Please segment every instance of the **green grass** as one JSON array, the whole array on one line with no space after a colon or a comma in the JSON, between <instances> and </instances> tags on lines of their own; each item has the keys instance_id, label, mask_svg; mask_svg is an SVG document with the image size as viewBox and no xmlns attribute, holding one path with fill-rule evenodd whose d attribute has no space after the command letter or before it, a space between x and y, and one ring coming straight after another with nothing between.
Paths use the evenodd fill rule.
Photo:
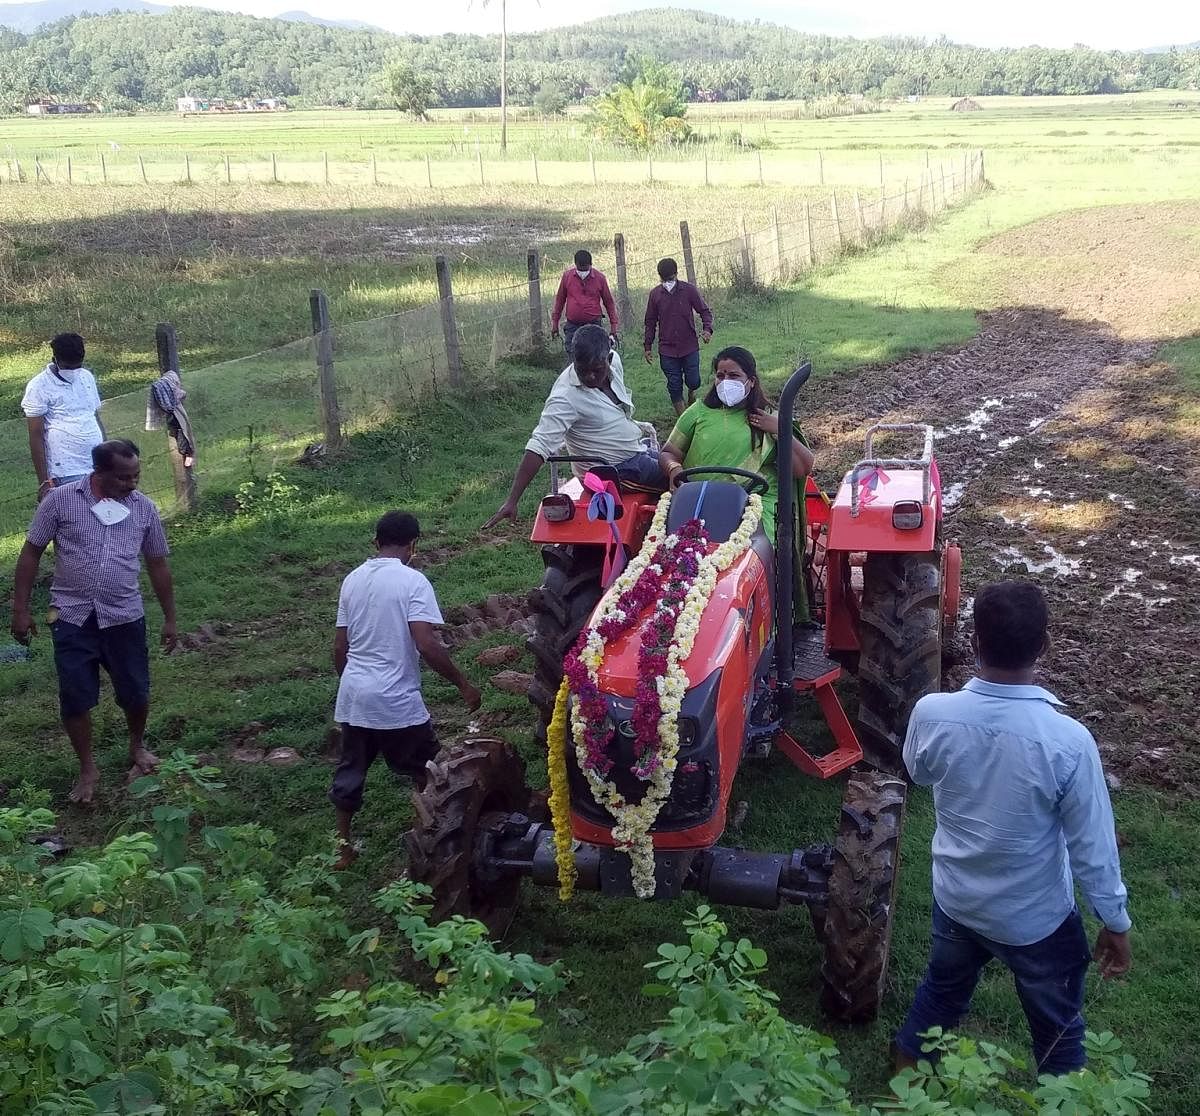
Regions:
<instances>
[{"instance_id":1,"label":"green grass","mask_svg":"<svg viewBox=\"0 0 1200 1116\"><path fill-rule=\"evenodd\" d=\"M170 317L180 328L185 370L252 352L305 332L309 286L327 287L339 322L401 309L429 298L428 254L455 225L492 223L485 242L457 249L464 282L509 274L530 232L558 264L581 242L600 250L621 227L644 259L674 247L679 218L689 218L696 241L725 238L742 208L761 221L770 204L794 207L804 194L768 187L693 189L662 185L600 190L341 191L285 187L179 189L157 196L136 188L0 191L0 268L7 311L0 325L0 396L12 415L21 383L41 362L41 343L54 329L78 325L88 336L106 394L142 383L150 371L153 323ZM452 556L428 569L445 608L527 588L539 577L540 559L518 530L481 539L477 526L497 507L552 373L504 363L462 399L416 393L391 424L356 435L345 458L322 470L291 470L299 500L266 518L232 518L223 499L251 466L208 487L203 512L172 527L182 628L210 622L226 627L217 645L156 662L151 732L157 746L226 756L229 743L252 720L265 724L263 744L295 746L309 762L285 772L228 764L227 819L252 815L275 828L296 856L324 847L332 820L324 796L330 771L319 760L335 688L328 657L338 578L369 553L370 526L381 511L400 503L422 518L425 547L450 547ZM1009 304L1021 291L1013 269L1049 266L1036 259L1013 262L976 250L989 237L1069 208L1136 203L1151 205L1195 196L1200 157L1200 113L1174 113L1156 98L1096 98L1057 104L1004 102L966 118L929 103L888 114L827 121L766 121L772 140L857 155L868 168L880 148L916 162L922 148L985 147L994 189L941 224L849 260L772 299L727 304L718 323L720 341L747 343L776 387L802 350L823 376L970 338L977 309ZM1117 1032L1157 1080L1156 1112L1200 1110L1199 984L1195 972L1200 876L1192 853L1200 812L1195 802L1133 787L1115 797L1136 921L1137 970L1130 982L1089 991L1090 1023ZM512 932L513 943L540 956L562 956L576 976L547 1037L565 1052L584 1042L609 1047L654 1018L655 1004L638 996L643 964L661 939L677 937L682 905L607 904L587 895L562 908L549 894L530 894ZM927 944L930 805L922 792L911 804L889 995L879 1025L836 1035L860 1093L883 1088L887 1040L920 976ZM42 635L32 662L0 669L5 732L0 749L0 784L33 781L63 800L73 765L55 721L51 653ZM753 847L785 848L829 837L835 823L838 789L805 780L778 760L741 773L735 794L754 803L744 838ZM795 1018L821 1025L815 1006L817 952L804 912L727 912L731 923L770 951L772 983ZM307 410L287 368L272 378L250 360L212 375L212 420L227 399L221 435L236 440L246 425ZM381 769L373 773L361 825L368 849L349 886L356 909L398 869L410 808ZM99 720L107 796L96 814L64 811L63 826L76 841L97 840L126 824L133 807L120 791L120 718L106 699ZM1024 1051L1025 1027L1007 980L993 973L981 989L970 1031ZM525 753L535 785L543 775L522 699L488 691L485 709ZM1200 387L1200 306L1180 306L1164 354ZM667 427L670 415L659 372L631 359L628 372L641 415ZM464 727L450 690L431 678L426 689L445 739ZM381 250L379 227L423 230L416 248ZM473 655L501 633L462 648L457 656L482 683ZM153 146L159 121L120 121ZM286 129L305 123L298 114L253 125ZM1103 282L1106 261L1099 253L1086 282ZM335 122L348 146L359 116ZM0 145L29 125L5 121ZM253 461L260 475L272 464L267 453ZM54 121L82 129L110 122Z\"/></svg>"}]
</instances>

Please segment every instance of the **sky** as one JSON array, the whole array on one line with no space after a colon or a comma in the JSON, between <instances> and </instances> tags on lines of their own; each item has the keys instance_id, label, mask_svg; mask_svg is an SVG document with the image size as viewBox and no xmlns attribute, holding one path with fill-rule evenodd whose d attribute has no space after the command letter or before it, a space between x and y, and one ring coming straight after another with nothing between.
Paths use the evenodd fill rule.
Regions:
<instances>
[{"instance_id":1,"label":"sky","mask_svg":"<svg viewBox=\"0 0 1200 1116\"><path fill-rule=\"evenodd\" d=\"M830 0L589 0L507 0L509 30L537 30L647 7L670 7L702 9L739 18L776 22L811 32L870 37L899 33L934 37L942 33L954 41L984 46L1038 45L1065 48L1080 42L1101 49L1136 49L1200 40L1200 6L1188 0L1144 0L1136 5L1107 0L1006 0L1002 3L974 0L926 0L905 4L890 0L857 0L852 4ZM482 9L481 0L443 0L436 4L420 0L207 0L205 6L241 11L260 16L274 15L289 8L301 8L324 18L362 20L398 33L434 34L449 31L499 29L499 0Z\"/></svg>"}]
</instances>

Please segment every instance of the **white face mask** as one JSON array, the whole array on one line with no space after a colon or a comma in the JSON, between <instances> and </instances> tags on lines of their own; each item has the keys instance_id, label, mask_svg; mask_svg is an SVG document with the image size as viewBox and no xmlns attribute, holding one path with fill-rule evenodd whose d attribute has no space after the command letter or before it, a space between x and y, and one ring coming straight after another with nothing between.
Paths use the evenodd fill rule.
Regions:
<instances>
[{"instance_id":1,"label":"white face mask","mask_svg":"<svg viewBox=\"0 0 1200 1116\"><path fill-rule=\"evenodd\" d=\"M68 383L72 383L77 379L80 369L63 369L54 364L51 366L53 373Z\"/></svg>"},{"instance_id":2,"label":"white face mask","mask_svg":"<svg viewBox=\"0 0 1200 1116\"><path fill-rule=\"evenodd\" d=\"M716 388L717 396L726 407L735 407L744 401L747 393L746 384L739 380L726 379L718 381Z\"/></svg>"},{"instance_id":3,"label":"white face mask","mask_svg":"<svg viewBox=\"0 0 1200 1116\"><path fill-rule=\"evenodd\" d=\"M663 281L663 287L669 292L673 291L678 281L673 279Z\"/></svg>"},{"instance_id":4,"label":"white face mask","mask_svg":"<svg viewBox=\"0 0 1200 1116\"><path fill-rule=\"evenodd\" d=\"M92 512L99 521L106 525L114 525L129 517L130 511L125 505L118 501L105 497L92 506Z\"/></svg>"},{"instance_id":5,"label":"white face mask","mask_svg":"<svg viewBox=\"0 0 1200 1116\"><path fill-rule=\"evenodd\" d=\"M590 269L586 270L582 270L576 269L577 275L580 280L585 280L589 277L590 273Z\"/></svg>"}]
</instances>

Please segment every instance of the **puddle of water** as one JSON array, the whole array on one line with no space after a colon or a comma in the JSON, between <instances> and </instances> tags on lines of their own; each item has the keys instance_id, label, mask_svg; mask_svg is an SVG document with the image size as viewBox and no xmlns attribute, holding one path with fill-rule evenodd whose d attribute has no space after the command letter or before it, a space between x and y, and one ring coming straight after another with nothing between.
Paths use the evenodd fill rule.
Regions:
<instances>
[{"instance_id":1,"label":"puddle of water","mask_svg":"<svg viewBox=\"0 0 1200 1116\"><path fill-rule=\"evenodd\" d=\"M1105 604L1119 596L1143 602L1147 607L1161 607L1174 602L1175 598L1167 596L1159 597L1147 597L1138 591L1125 589L1122 585L1117 585L1100 599L1100 604Z\"/></svg>"},{"instance_id":2,"label":"puddle of water","mask_svg":"<svg viewBox=\"0 0 1200 1116\"><path fill-rule=\"evenodd\" d=\"M944 490L942 498L943 511L949 511L956 507L960 503L966 488L966 483L960 481L952 484Z\"/></svg>"},{"instance_id":3,"label":"puddle of water","mask_svg":"<svg viewBox=\"0 0 1200 1116\"><path fill-rule=\"evenodd\" d=\"M1123 573L1123 580L1127 583L1131 584L1135 582L1144 575L1142 571L1131 568L1127 568Z\"/></svg>"},{"instance_id":4,"label":"puddle of water","mask_svg":"<svg viewBox=\"0 0 1200 1116\"><path fill-rule=\"evenodd\" d=\"M981 440L986 440L986 435L982 433L982 428L992 420L992 411L1003 407L1003 401L999 398L992 398L984 401L980 407L966 416L964 423L946 428L936 434L939 438L952 435L979 433Z\"/></svg>"},{"instance_id":5,"label":"puddle of water","mask_svg":"<svg viewBox=\"0 0 1200 1116\"><path fill-rule=\"evenodd\" d=\"M1035 457L1033 465L1034 469L1040 471L1045 469L1045 465L1039 459Z\"/></svg>"},{"instance_id":6,"label":"puddle of water","mask_svg":"<svg viewBox=\"0 0 1200 1116\"><path fill-rule=\"evenodd\" d=\"M1107 497L1109 501L1120 504L1125 510L1136 511L1136 504L1122 496L1115 493L1108 493Z\"/></svg>"},{"instance_id":7,"label":"puddle of water","mask_svg":"<svg viewBox=\"0 0 1200 1116\"><path fill-rule=\"evenodd\" d=\"M1052 491L1038 486L1025 488L1026 493L1034 499L1043 497L1050 498L1054 497Z\"/></svg>"},{"instance_id":8,"label":"puddle of water","mask_svg":"<svg viewBox=\"0 0 1200 1116\"><path fill-rule=\"evenodd\" d=\"M1034 574L1050 572L1057 576L1070 576L1079 572L1081 560L1068 557L1049 544L1043 542L1042 549L1046 556L1044 561L1028 558L1015 546L1006 547L999 550L1000 555L1009 560L1008 564L1023 564L1029 572Z\"/></svg>"},{"instance_id":9,"label":"puddle of water","mask_svg":"<svg viewBox=\"0 0 1200 1116\"><path fill-rule=\"evenodd\" d=\"M1029 423L1029 430L1036 430L1048 420L1049 416L1033 418Z\"/></svg>"},{"instance_id":10,"label":"puddle of water","mask_svg":"<svg viewBox=\"0 0 1200 1116\"><path fill-rule=\"evenodd\" d=\"M1169 556L1169 561L1171 566L1190 566L1194 568L1200 569L1200 555L1194 554L1173 555L1173 554Z\"/></svg>"},{"instance_id":11,"label":"puddle of water","mask_svg":"<svg viewBox=\"0 0 1200 1116\"><path fill-rule=\"evenodd\" d=\"M1000 440L998 443L998 447L1002 450L1009 448L1019 442L1021 438L1017 436L1012 436Z\"/></svg>"}]
</instances>

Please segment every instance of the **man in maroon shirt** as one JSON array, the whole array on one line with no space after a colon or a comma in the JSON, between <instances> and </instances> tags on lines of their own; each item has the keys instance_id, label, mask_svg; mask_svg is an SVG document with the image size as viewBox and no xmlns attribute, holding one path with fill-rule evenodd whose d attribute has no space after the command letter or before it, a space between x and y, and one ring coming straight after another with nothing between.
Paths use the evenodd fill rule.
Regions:
<instances>
[{"instance_id":1,"label":"man in maroon shirt","mask_svg":"<svg viewBox=\"0 0 1200 1116\"><path fill-rule=\"evenodd\" d=\"M574 266L563 273L554 302L551 319L551 335L557 337L565 307L566 318L563 328L564 350L569 357L572 353L572 342L575 332L584 324L602 325L602 307L609 320L609 333L616 339L619 323L613 298L604 273L593 268L591 253L581 249L574 254Z\"/></svg>"},{"instance_id":2,"label":"man in maroon shirt","mask_svg":"<svg viewBox=\"0 0 1200 1116\"><path fill-rule=\"evenodd\" d=\"M699 339L694 325L693 312L701 317L701 335L706 345L714 332L712 312L695 286L678 278L678 264L673 258L664 258L658 262L657 270L662 282L650 292L645 317L644 349L646 362L652 364L652 348L656 332L658 336L660 366L666 377L668 390L675 412L680 415L695 399L695 394L700 385ZM685 381L688 389L687 405L684 401L683 388Z\"/></svg>"}]
</instances>

